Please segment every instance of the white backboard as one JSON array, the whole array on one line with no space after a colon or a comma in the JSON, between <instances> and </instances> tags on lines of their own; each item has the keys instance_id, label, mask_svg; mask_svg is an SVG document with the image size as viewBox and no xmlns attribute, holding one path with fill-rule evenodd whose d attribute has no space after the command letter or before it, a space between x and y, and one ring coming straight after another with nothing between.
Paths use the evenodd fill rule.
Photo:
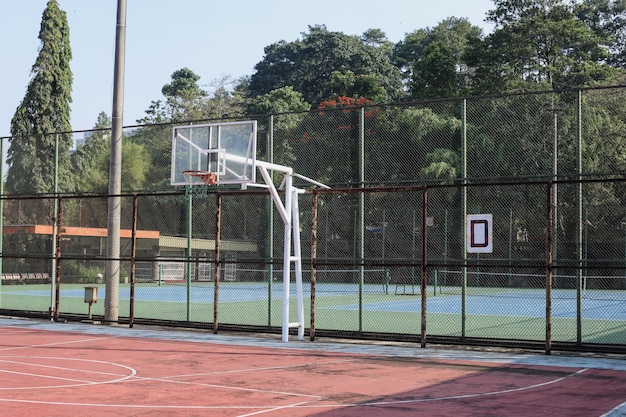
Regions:
<instances>
[{"instance_id":1,"label":"white backboard","mask_svg":"<svg viewBox=\"0 0 626 417\"><path fill-rule=\"evenodd\" d=\"M213 173L217 175L217 184L246 184L255 182L256 170L256 145L257 125L256 121L233 122L179 126L173 128L172 140L171 185L200 185L204 183L201 177L184 175L184 171L204 171Z\"/></svg>"}]
</instances>

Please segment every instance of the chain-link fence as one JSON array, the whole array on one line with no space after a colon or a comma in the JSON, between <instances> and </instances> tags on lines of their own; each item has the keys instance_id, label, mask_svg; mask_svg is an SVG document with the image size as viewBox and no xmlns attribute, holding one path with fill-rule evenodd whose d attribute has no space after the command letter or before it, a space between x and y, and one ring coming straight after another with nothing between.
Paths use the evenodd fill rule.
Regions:
<instances>
[{"instance_id":1,"label":"chain-link fence","mask_svg":"<svg viewBox=\"0 0 626 417\"><path fill-rule=\"evenodd\" d=\"M623 109L626 87L615 87L553 93L535 93L365 107L329 109L258 117L257 159L293 167L297 173L331 186L330 190L310 189L299 198L306 327L309 335L462 343L619 350L626 349L626 114ZM217 328L229 327L273 331L281 326L283 303L283 224L266 190L238 190L224 186L170 187L171 124L126 128L121 203L119 321L160 323ZM107 161L109 132L95 130L69 158L73 165L65 168L51 161L49 167L59 173L48 191L19 190L7 183L2 200L3 226L1 312L68 318L105 317L107 246L108 177L101 161ZM468 214L490 214L493 252L468 253ZM97 302L87 302L87 291L99 291ZM14 146L29 138L2 138Z\"/></svg>"}]
</instances>

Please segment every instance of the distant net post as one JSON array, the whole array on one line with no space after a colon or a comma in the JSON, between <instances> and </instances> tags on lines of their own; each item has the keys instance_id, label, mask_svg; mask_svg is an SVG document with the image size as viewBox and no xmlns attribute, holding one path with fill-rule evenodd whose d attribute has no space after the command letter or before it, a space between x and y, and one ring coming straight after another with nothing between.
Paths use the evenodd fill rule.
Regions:
<instances>
[{"instance_id":1,"label":"distant net post","mask_svg":"<svg viewBox=\"0 0 626 417\"><path fill-rule=\"evenodd\" d=\"M319 187L330 188L323 184L295 173L292 168L263 161L256 160L256 138L257 126L256 121L244 121L223 123L174 127L172 141L171 184L193 187L226 184L239 184L243 190L253 186L268 189L276 208L284 222L283 287L282 341L288 342L289 328L298 327L298 340L304 340L304 316L302 280L302 271L298 195L304 191L293 186L293 178L297 177ZM297 322L289 322L290 282L292 263L294 267L297 304ZM283 202L273 182L270 171L283 174L282 186L285 194ZM256 170L260 172L264 183L256 183Z\"/></svg>"}]
</instances>

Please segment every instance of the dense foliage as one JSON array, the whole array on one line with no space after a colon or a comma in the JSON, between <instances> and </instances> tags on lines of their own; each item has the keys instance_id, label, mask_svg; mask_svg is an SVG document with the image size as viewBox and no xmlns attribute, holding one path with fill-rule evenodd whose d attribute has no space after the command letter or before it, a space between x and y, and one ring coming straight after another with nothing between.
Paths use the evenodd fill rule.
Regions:
<instances>
[{"instance_id":1,"label":"dense foliage","mask_svg":"<svg viewBox=\"0 0 626 417\"><path fill-rule=\"evenodd\" d=\"M397 67L391 64L387 50L370 41L366 36L364 41L360 37L346 35L342 33L329 31L323 26L309 27L309 32L303 34L303 39L292 42L281 41L266 47L264 59L255 66L255 72L251 77L249 89L252 96L268 93L274 89L290 86L302 93L306 101L314 106L335 94L333 74L340 75L350 73L352 80L367 76L369 81L365 82L362 91L366 96L370 94L372 89L382 98L394 100L401 97L400 73ZM378 86L382 87L385 94L381 95Z\"/></svg>"},{"instance_id":2,"label":"dense foliage","mask_svg":"<svg viewBox=\"0 0 626 417\"><path fill-rule=\"evenodd\" d=\"M73 140L71 135L70 108L73 76L70 67L71 53L68 24L65 12L61 11L56 0L49 0L43 13L39 36L41 43L39 53L31 70L32 77L28 85L25 97L17 108L11 122L11 138L8 153L9 167L6 180L8 190L21 193L48 193L54 191L55 163L55 151L58 141L58 168L59 182L63 191L70 191L74 188L69 155Z\"/></svg>"},{"instance_id":3,"label":"dense foliage","mask_svg":"<svg viewBox=\"0 0 626 417\"><path fill-rule=\"evenodd\" d=\"M447 228L462 237L462 203L460 188L448 186L463 181L511 181L511 187L469 189L466 203L469 211L494 213L494 230L529 230L528 245L543 249L545 198L543 187L516 186L526 181L626 175L626 127L623 104L626 100L626 88L575 90L579 88L612 86L626 81L624 44L626 11L624 0L494 0L494 7L485 18L495 27L489 35L463 18L450 17L431 28L416 29L394 45L381 29L370 29L359 36L330 31L323 26L312 26L298 39L270 44L252 75L237 79L226 76L211 83L208 90L191 68L180 68L159 90L163 98L152 101L139 125L124 131L122 188L126 192L170 190L172 124L258 119L257 152L259 159L293 167L298 173L335 187L370 185L444 184L448 187L434 191L434 199L444 207L437 220L448 219ZM59 140L59 191L99 194L64 203L64 223L104 228L107 194L111 120L103 111L85 142L70 154L69 111L72 75L69 69L70 52L67 23L55 0L50 0L43 16L40 37L42 44L25 97L13 118L7 187L10 193L50 193L54 182L55 141ZM588 238L602 243L623 258L626 191L622 181L585 184L583 200ZM164 235L179 236L186 232L188 211L183 198L157 195L142 202L139 228L160 230ZM223 213L234 218L222 231L222 237L265 236L268 204L235 198ZM568 185L559 188L555 224L561 250L574 254L580 228L578 190ZM350 254L357 225L351 200L340 195L332 204L342 205L331 240L334 250ZM414 209L392 199L386 201L382 192L368 200L367 222L382 222L386 213L401 212L392 227L414 224ZM49 202L11 201L4 212L9 223L50 222L54 207ZM11 246L36 252L41 241L12 236ZM206 218L194 219L194 234L212 235ZM266 256L266 242L258 242L259 255ZM196 199L194 205L209 207L209 199ZM245 220L258 217L264 220L253 226ZM123 212L132 213L128 199Z\"/></svg>"},{"instance_id":4,"label":"dense foliage","mask_svg":"<svg viewBox=\"0 0 626 417\"><path fill-rule=\"evenodd\" d=\"M270 128L268 113L272 115L274 162L297 166L316 165L308 174L333 183L357 182L356 166L345 166L345 160L357 161L355 145L359 127L359 107L364 107L371 148L381 150L370 162L386 181L409 181L424 178L457 178L461 176L459 140L461 113L459 102L444 102L431 109L420 107L370 107L385 103L448 99L479 94L571 88L614 84L624 77L624 49L626 8L623 0L586 0L575 2L560 0L495 0L485 19L495 27L488 35L465 18L449 17L433 27L416 29L394 45L381 29L370 29L359 36L330 31L324 25L310 26L300 39L277 42L266 47L265 54L251 75L237 79L226 76L211 83L209 89L200 86L200 77L189 68L180 68L160 90L164 98L151 101L139 128L126 132L124 153L125 189L160 189L169 185L171 123L258 118L261 133ZM70 156L71 136L44 133L69 131L69 108L72 77L69 68L70 53L67 23L55 0L50 0L44 13L40 35L42 46L27 93L13 120L7 188L15 193L51 191L54 141L59 139L60 182L64 191L104 192L108 170L108 132L99 130ZM493 166L492 176L521 175L535 165L534 172L543 173L546 167L537 165L537 160L549 160L550 147L544 143L550 136L542 132L517 131L513 124L500 122L492 132L485 131L481 124L514 117L519 124L541 122L541 126L550 126L556 110L563 120L574 102L565 96L519 106L514 98L483 106L468 130L476 133L481 147L497 153L504 137L524 151L524 158L486 158L484 166ZM613 126L619 126L613 115L592 115ZM103 112L95 126L106 129L110 124ZM259 140L258 151L269 156L266 140ZM405 151L401 156L382 156L396 148ZM437 133L451 139L435 145ZM620 142L620 134L611 140Z\"/></svg>"}]
</instances>

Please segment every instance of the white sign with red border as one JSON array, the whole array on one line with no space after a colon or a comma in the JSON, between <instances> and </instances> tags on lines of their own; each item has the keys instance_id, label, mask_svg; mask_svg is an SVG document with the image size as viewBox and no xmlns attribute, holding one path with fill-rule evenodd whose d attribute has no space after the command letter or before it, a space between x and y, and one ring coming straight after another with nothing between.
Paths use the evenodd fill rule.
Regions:
<instances>
[{"instance_id":1,"label":"white sign with red border","mask_svg":"<svg viewBox=\"0 0 626 417\"><path fill-rule=\"evenodd\" d=\"M467 253L493 253L493 234L492 232L493 218L492 214L468 214L466 221L466 243Z\"/></svg>"}]
</instances>

